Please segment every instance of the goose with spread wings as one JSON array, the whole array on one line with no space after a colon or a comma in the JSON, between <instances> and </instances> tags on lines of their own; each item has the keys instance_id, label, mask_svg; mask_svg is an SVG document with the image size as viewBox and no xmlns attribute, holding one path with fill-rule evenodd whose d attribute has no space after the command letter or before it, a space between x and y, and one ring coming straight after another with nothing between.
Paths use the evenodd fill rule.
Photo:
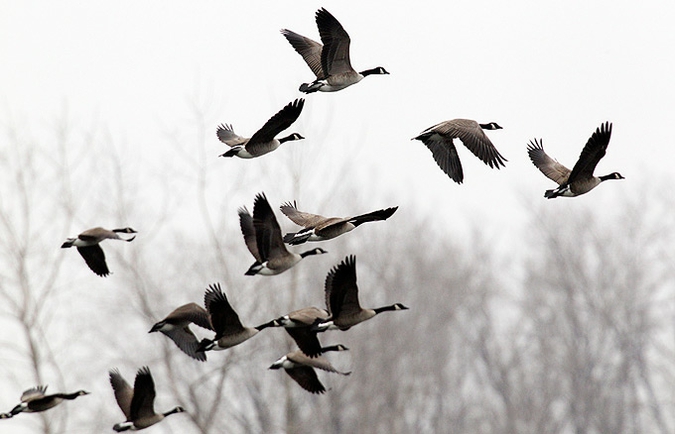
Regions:
<instances>
[{"instance_id":1,"label":"goose with spread wings","mask_svg":"<svg viewBox=\"0 0 675 434\"><path fill-rule=\"evenodd\" d=\"M323 45L311 39L286 29L280 31L293 47L303 58L316 77L313 82L302 84L299 89L302 93L310 93L318 91L327 92L335 92L357 83L369 75L383 75L390 74L382 66L358 72L352 67L350 60L350 37L336 18L322 7L316 13L316 22Z\"/></svg>"},{"instance_id":2,"label":"goose with spread wings","mask_svg":"<svg viewBox=\"0 0 675 434\"><path fill-rule=\"evenodd\" d=\"M304 139L304 137L297 133L293 133L287 136L277 139L276 136L291 126L298 118L304 106L304 99L300 98L290 103L273 116L256 132L249 138L245 138L235 133L231 124L222 124L217 127L217 137L221 141L232 148L219 156L224 157L231 157L236 156L240 158L248 159L262 156L277 149L282 143Z\"/></svg>"},{"instance_id":3,"label":"goose with spread wings","mask_svg":"<svg viewBox=\"0 0 675 434\"><path fill-rule=\"evenodd\" d=\"M533 164L547 177L557 183L559 187L545 192L545 197L551 199L561 196L566 197L572 197L587 193L599 185L602 181L625 179L620 173L616 172L598 177L593 174L596 167L605 154L611 137L612 123L604 122L589 138L572 170L569 169L545 153L542 140L533 139L528 146L528 154Z\"/></svg>"},{"instance_id":4,"label":"goose with spread wings","mask_svg":"<svg viewBox=\"0 0 675 434\"><path fill-rule=\"evenodd\" d=\"M135 230L129 227L110 230L105 229L100 226L84 231L75 238L68 238L61 246L61 248L68 248L75 246L80 254L83 258L90 269L97 275L102 277L106 277L110 274L103 249L101 248L100 243L106 239L119 240L130 242L134 240L135 236L128 238L123 238L117 235L121 233L132 234L138 233Z\"/></svg>"},{"instance_id":5,"label":"goose with spread wings","mask_svg":"<svg viewBox=\"0 0 675 434\"><path fill-rule=\"evenodd\" d=\"M411 140L420 140L431 151L438 166L454 181L459 184L463 183L464 177L462 165L453 139L459 139L478 158L491 168L499 168L504 166L507 161L497 150L483 130L495 130L503 128L494 122L481 124L473 120L465 119L454 119L439 123L425 130Z\"/></svg>"},{"instance_id":6,"label":"goose with spread wings","mask_svg":"<svg viewBox=\"0 0 675 434\"><path fill-rule=\"evenodd\" d=\"M284 242L293 245L297 245L309 241L323 241L332 239L351 231L361 224L369 222L386 220L394 214L399 207L383 209L352 217L327 217L298 210L295 200L293 203L284 203L280 208L283 214L296 224L304 228L296 233L287 233L284 237Z\"/></svg>"},{"instance_id":7,"label":"goose with spread wings","mask_svg":"<svg viewBox=\"0 0 675 434\"><path fill-rule=\"evenodd\" d=\"M287 250L284 244L280 227L272 209L264 193L258 193L255 198L253 212L253 216L243 207L239 209L240 226L246 246L255 259L255 261L244 275L254 275L258 274L267 276L279 274L289 269L308 256L327 253L324 249L317 248L300 253L294 253Z\"/></svg>"}]
</instances>

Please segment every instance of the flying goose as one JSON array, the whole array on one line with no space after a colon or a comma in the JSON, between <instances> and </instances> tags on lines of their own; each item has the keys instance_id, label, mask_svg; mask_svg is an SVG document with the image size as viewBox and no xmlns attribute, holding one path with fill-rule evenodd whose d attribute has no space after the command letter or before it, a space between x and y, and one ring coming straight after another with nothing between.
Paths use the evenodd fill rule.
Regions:
<instances>
[{"instance_id":1,"label":"flying goose","mask_svg":"<svg viewBox=\"0 0 675 434\"><path fill-rule=\"evenodd\" d=\"M316 357L322 353L322 348L317 336L317 332L311 328L317 321L328 319L328 312L323 309L315 307L308 307L291 312L286 315L271 321L265 325L272 327L284 327L287 332L294 340L302 352L310 357Z\"/></svg>"},{"instance_id":2,"label":"flying goose","mask_svg":"<svg viewBox=\"0 0 675 434\"><path fill-rule=\"evenodd\" d=\"M611 137L612 124L606 121L592 134L582 151L579 158L571 171L566 167L550 157L544 152L542 139L531 141L527 148L529 156L532 162L545 176L559 184L559 187L553 190L546 190L545 197L551 199L559 196L574 197L588 192L604 181L611 180L626 179L617 172L602 176L594 176L593 173L600 159L604 156Z\"/></svg>"},{"instance_id":3,"label":"flying goose","mask_svg":"<svg viewBox=\"0 0 675 434\"><path fill-rule=\"evenodd\" d=\"M411 140L421 140L432 153L435 160L439 167L454 181L461 184L464 177L461 163L453 139L460 139L465 146L477 157L492 168L500 168L507 161L496 149L483 130L495 130L503 128L494 122L480 124L474 120L462 119L454 119L442 122L427 129Z\"/></svg>"},{"instance_id":4,"label":"flying goose","mask_svg":"<svg viewBox=\"0 0 675 434\"><path fill-rule=\"evenodd\" d=\"M357 216L344 218L334 217L327 218L320 215L312 214L300 211L297 208L295 200L293 203L288 202L283 204L280 209L288 218L299 226L303 226L302 230L296 233L289 233L284 236L283 241L294 246L309 241L322 241L331 239L348 232L352 230L363 223L375 221L385 220L391 216L399 207L394 207L375 211Z\"/></svg>"},{"instance_id":5,"label":"flying goose","mask_svg":"<svg viewBox=\"0 0 675 434\"><path fill-rule=\"evenodd\" d=\"M21 403L17 405L8 413L4 413L0 414L0 419L10 418L22 412L28 413L45 411L58 405L65 400L73 400L80 396L89 394L89 392L82 390L71 393L58 393L46 395L47 385L39 386L26 390L21 396Z\"/></svg>"},{"instance_id":6,"label":"flying goose","mask_svg":"<svg viewBox=\"0 0 675 434\"><path fill-rule=\"evenodd\" d=\"M199 344L196 350L198 352L203 352L211 350L223 350L237 345L249 339L254 336L261 330L271 325L265 324L255 327L244 327L241 322L238 315L230 305L225 295L222 291L219 283L210 285L205 293L204 299L204 303L209 314L211 323L216 334L214 339L203 339Z\"/></svg>"},{"instance_id":7,"label":"flying goose","mask_svg":"<svg viewBox=\"0 0 675 434\"><path fill-rule=\"evenodd\" d=\"M297 52L301 55L317 78L311 83L303 83L298 90L305 93L310 93L318 91L327 92L339 91L362 80L366 76L376 74L389 74L383 67L379 67L358 72L352 68L349 55L350 37L335 17L326 10L322 8L316 12L316 22L323 45L313 40L286 29L280 31Z\"/></svg>"},{"instance_id":8,"label":"flying goose","mask_svg":"<svg viewBox=\"0 0 675 434\"><path fill-rule=\"evenodd\" d=\"M245 138L238 135L233 130L232 125L226 124L218 125L216 133L220 141L232 148L219 156L224 157L230 157L235 156L247 159L258 157L273 151L278 148L284 142L305 139L299 133L293 133L285 137L277 139L275 137L284 130L290 127L297 119L302 111L304 104L304 99L297 99L288 104L272 117L250 138Z\"/></svg>"},{"instance_id":9,"label":"flying goose","mask_svg":"<svg viewBox=\"0 0 675 434\"><path fill-rule=\"evenodd\" d=\"M96 227L85 231L74 238L68 238L61 246L61 248L68 248L75 246L91 270L100 277L107 277L110 273L105 258L104 252L100 246L99 243L107 239L120 240L130 242L134 240L135 236L126 239L119 236L118 233L134 234L138 232L129 227L118 229L108 230L100 227Z\"/></svg>"},{"instance_id":10,"label":"flying goose","mask_svg":"<svg viewBox=\"0 0 675 434\"><path fill-rule=\"evenodd\" d=\"M205 309L195 303L188 303L177 308L168 315L162 320L154 324L149 332L161 332L172 340L184 353L197 360L202 361L206 361L206 354L203 352L197 352L199 342L194 334L189 327L190 323L209 330L213 330L208 313Z\"/></svg>"},{"instance_id":11,"label":"flying goose","mask_svg":"<svg viewBox=\"0 0 675 434\"><path fill-rule=\"evenodd\" d=\"M327 390L319 380L314 368L343 375L350 375L352 372L343 372L336 370L326 358L320 356L315 358L310 358L301 351L298 350L287 354L272 364L268 369L278 369L283 368L288 375L294 380L304 389L312 393L320 394ZM322 352L335 351L345 351L349 349L342 345L336 345L322 348Z\"/></svg>"},{"instance_id":12,"label":"flying goose","mask_svg":"<svg viewBox=\"0 0 675 434\"><path fill-rule=\"evenodd\" d=\"M126 421L121 423L116 424L112 427L116 432L120 432L129 430L136 431L149 427L159 422L169 415L186 411L182 407L178 406L167 412L163 413L155 413L154 408L154 402L156 394L155 389L155 385L149 368L147 366L139 369L136 375L133 390L130 386L124 379L116 368L109 370L109 377L118 405L126 417Z\"/></svg>"},{"instance_id":13,"label":"flying goose","mask_svg":"<svg viewBox=\"0 0 675 434\"><path fill-rule=\"evenodd\" d=\"M244 275L274 275L279 274L291 268L307 256L327 253L324 249L318 248L300 253L293 253L288 251L284 244L280 227L272 209L263 193L258 193L255 198L252 218L247 209L243 207L238 210L241 230L247 247L256 260Z\"/></svg>"},{"instance_id":14,"label":"flying goose","mask_svg":"<svg viewBox=\"0 0 675 434\"><path fill-rule=\"evenodd\" d=\"M365 309L360 306L358 298L358 292L355 263L355 255L349 255L328 273L325 282L325 293L326 303L330 316L327 321L317 322L312 328L316 330L323 331L332 328L337 328L341 330L347 330L353 326L369 319L382 312L409 309L400 303L373 309Z\"/></svg>"}]
</instances>

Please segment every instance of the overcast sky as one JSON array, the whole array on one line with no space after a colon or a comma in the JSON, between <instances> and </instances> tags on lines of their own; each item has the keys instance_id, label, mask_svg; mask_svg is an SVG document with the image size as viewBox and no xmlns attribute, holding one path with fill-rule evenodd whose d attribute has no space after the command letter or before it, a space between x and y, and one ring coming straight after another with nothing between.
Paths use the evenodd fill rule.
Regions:
<instances>
[{"instance_id":1,"label":"overcast sky","mask_svg":"<svg viewBox=\"0 0 675 434\"><path fill-rule=\"evenodd\" d=\"M501 232L508 225L526 225L528 205L538 203L567 210L593 205L602 210L627 195L634 195L650 181L667 177L675 155L672 127L675 116L675 5L674 1L578 1L556 2L477 0L399 2L395 1L189 2L153 1L117 1L45 2L0 0L0 124L20 125L30 137L48 140L65 108L76 132L98 125L137 159L151 161L181 158L168 150L176 137L193 137L195 105L205 113L213 171L221 169L224 183L231 165L244 165L262 173L270 163L293 161L286 157L305 152L318 165L351 163L360 176L352 181L372 191L372 209L400 205L402 211L435 212L448 223L484 221L487 234ZM358 71L383 65L391 75L370 77L339 93L302 95L297 86L313 79L311 71L279 32L283 27L319 41L314 15L319 6L328 9L351 35L351 62ZM605 120L615 124L607 154L595 173L621 172L627 179L608 183L581 198L546 201L542 193L555 185L536 170L527 158L526 145L532 138L542 138L547 153L571 168L591 133ZM490 169L458 143L465 176L464 185L456 185L438 168L427 148L410 138L439 121L456 118L498 123L505 129L486 133L509 162L502 170ZM288 102L300 97L308 99L302 115L288 132L299 131L307 140L286 144L259 162L216 158L225 149L214 134L218 123L231 123L240 135L249 136ZM297 199L310 211L348 215L372 210L318 210L305 198L294 198L286 183L262 178L244 194L246 202L231 203L232 218L240 205L251 206L255 192L265 190L273 203ZM184 141L185 152L195 144ZM133 222L132 226L143 228L145 222Z\"/></svg>"}]
</instances>

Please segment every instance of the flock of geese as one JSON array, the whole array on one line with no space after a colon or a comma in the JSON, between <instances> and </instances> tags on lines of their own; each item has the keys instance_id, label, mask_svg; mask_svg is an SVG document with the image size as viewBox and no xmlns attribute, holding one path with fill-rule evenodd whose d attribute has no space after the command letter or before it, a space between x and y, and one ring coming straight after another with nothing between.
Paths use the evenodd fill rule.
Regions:
<instances>
[{"instance_id":1,"label":"flock of geese","mask_svg":"<svg viewBox=\"0 0 675 434\"><path fill-rule=\"evenodd\" d=\"M207 351L228 349L250 339L266 328L283 327L297 344L299 350L286 354L271 365L269 369L282 369L306 391L323 394L326 390L314 369L345 375L351 373L336 370L322 353L348 350L344 345L321 346L318 336L324 331L334 329L344 331L383 312L409 309L401 303L375 308L363 308L359 304L355 256L350 255L329 271L324 284L326 308L306 307L254 327L244 326L218 283L209 285L204 294L203 306L193 302L180 306L152 326L150 332L161 332L173 341L182 352L199 361L207 361ZM302 229L283 235L273 210L263 192L255 196L252 215L244 206L238 210L241 233L254 262L244 274L269 276L280 274L299 263L305 257L327 253L323 248L316 248L297 253L287 249L286 244L292 245L329 240L351 231L363 223L386 220L394 214L398 207L383 209L352 217L327 217L298 210L296 202L281 204L280 211ZM303 93L338 91L357 83L367 76L389 74L382 66L358 72L351 66L349 55L350 37L334 16L323 8L315 12L321 43L284 28L281 33L302 57L316 77L314 81L302 84L299 89ZM484 132L503 128L494 122L484 124L465 119L453 119L434 125L413 138L422 142L431 152L438 166L455 182L461 184L465 178L454 139L458 139L477 157L491 168L502 168L507 161L498 151ZM611 135L612 125L607 122L598 127L588 140L572 170L546 155L541 140L532 140L526 150L535 167L559 186L544 193L546 198L577 196L588 192L605 180L625 178L616 172L603 176L594 176L595 167L605 154ZM185 411L180 405L164 413L154 411L155 385L149 367L138 369L132 389L116 368L109 371L109 380L125 420L113 426L114 431L140 430L158 423L169 415ZM297 120L304 107L304 99L300 98L286 105L249 138L240 137L228 123L219 125L216 132L219 140L230 147L221 157L257 158L275 150L284 142L304 139L297 133L275 138ZM66 240L61 248L76 247L88 266L96 275L104 277L110 274L100 243L105 240L134 241L136 231L129 227L110 230L96 227ZM37 386L23 392L20 403L7 413L0 413L0 419L11 418L22 412L40 412L89 393L83 390L72 393L46 394L47 386ZM198 340L190 327L194 325L214 333L213 338Z\"/></svg>"}]
</instances>

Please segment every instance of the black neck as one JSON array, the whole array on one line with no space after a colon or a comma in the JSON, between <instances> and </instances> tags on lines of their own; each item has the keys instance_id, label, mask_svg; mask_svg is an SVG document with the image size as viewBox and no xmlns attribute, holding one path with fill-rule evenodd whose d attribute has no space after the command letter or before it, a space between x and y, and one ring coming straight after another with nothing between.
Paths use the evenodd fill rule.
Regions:
<instances>
[{"instance_id":1,"label":"black neck","mask_svg":"<svg viewBox=\"0 0 675 434\"><path fill-rule=\"evenodd\" d=\"M598 178L602 181L618 179L622 179L621 178L617 178L615 174L613 172L612 174L601 176Z\"/></svg>"},{"instance_id":2,"label":"black neck","mask_svg":"<svg viewBox=\"0 0 675 434\"><path fill-rule=\"evenodd\" d=\"M307 256L315 255L319 253L320 252L315 249L311 250L300 253L300 256L303 258Z\"/></svg>"},{"instance_id":3,"label":"black neck","mask_svg":"<svg viewBox=\"0 0 675 434\"><path fill-rule=\"evenodd\" d=\"M374 74L379 74L379 68L373 68L371 69L365 70L360 72L361 75L365 77L366 76Z\"/></svg>"},{"instance_id":4,"label":"black neck","mask_svg":"<svg viewBox=\"0 0 675 434\"><path fill-rule=\"evenodd\" d=\"M179 408L181 407L175 407L169 411L162 414L165 416L165 417L172 414L177 413L183 411Z\"/></svg>"},{"instance_id":5,"label":"black neck","mask_svg":"<svg viewBox=\"0 0 675 434\"><path fill-rule=\"evenodd\" d=\"M276 325L276 321L274 320L270 321L270 322L259 325L255 327L254 328L259 331L269 327L275 327Z\"/></svg>"},{"instance_id":6,"label":"black neck","mask_svg":"<svg viewBox=\"0 0 675 434\"><path fill-rule=\"evenodd\" d=\"M387 311L392 311L396 310L396 305L389 305L391 306L386 306L373 309L376 314Z\"/></svg>"},{"instance_id":7,"label":"black neck","mask_svg":"<svg viewBox=\"0 0 675 434\"><path fill-rule=\"evenodd\" d=\"M283 143L289 141L295 140L294 136L292 133L291 135L278 139L280 143Z\"/></svg>"}]
</instances>

